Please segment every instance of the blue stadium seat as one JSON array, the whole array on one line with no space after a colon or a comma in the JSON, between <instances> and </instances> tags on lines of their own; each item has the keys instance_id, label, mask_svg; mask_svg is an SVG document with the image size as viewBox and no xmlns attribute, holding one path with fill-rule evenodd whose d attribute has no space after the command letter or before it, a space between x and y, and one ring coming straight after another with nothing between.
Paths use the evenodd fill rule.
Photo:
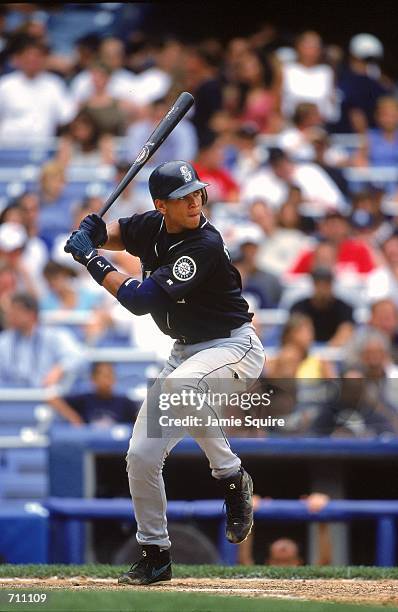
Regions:
<instances>
[{"instance_id":1,"label":"blue stadium seat","mask_svg":"<svg viewBox=\"0 0 398 612\"><path fill-rule=\"evenodd\" d=\"M37 405L37 401L32 402L1 402L0 407L0 427L3 428L3 425L14 425L29 426L37 424L37 419L35 415L35 408Z\"/></svg>"},{"instance_id":2,"label":"blue stadium seat","mask_svg":"<svg viewBox=\"0 0 398 612\"><path fill-rule=\"evenodd\" d=\"M29 474L7 473L0 473L0 489L3 499L23 499L27 500L38 499L42 499L47 496L48 490L48 479L46 473L40 474Z\"/></svg>"},{"instance_id":3,"label":"blue stadium seat","mask_svg":"<svg viewBox=\"0 0 398 612\"><path fill-rule=\"evenodd\" d=\"M47 470L47 448L11 448L2 450L3 461L5 461L7 469L12 472L17 473L32 474L30 473L45 474Z\"/></svg>"}]
</instances>

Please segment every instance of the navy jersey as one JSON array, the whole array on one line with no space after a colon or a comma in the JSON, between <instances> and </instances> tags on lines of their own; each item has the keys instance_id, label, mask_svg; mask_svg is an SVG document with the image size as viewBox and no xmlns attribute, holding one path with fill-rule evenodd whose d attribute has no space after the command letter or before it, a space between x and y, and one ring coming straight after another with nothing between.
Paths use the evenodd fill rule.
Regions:
<instances>
[{"instance_id":1,"label":"navy jersey","mask_svg":"<svg viewBox=\"0 0 398 612\"><path fill-rule=\"evenodd\" d=\"M121 235L126 251L140 258L143 272L143 280L149 276L167 293L170 299L169 307L152 311L151 315L162 332L176 339L191 343L223 337L229 337L230 331L252 320L253 314L248 312L248 305L241 293L241 281L239 273L232 265L227 251L220 234L202 214L198 229L187 230L177 234L167 234L162 214L155 210L126 218L119 219Z\"/></svg>"}]
</instances>

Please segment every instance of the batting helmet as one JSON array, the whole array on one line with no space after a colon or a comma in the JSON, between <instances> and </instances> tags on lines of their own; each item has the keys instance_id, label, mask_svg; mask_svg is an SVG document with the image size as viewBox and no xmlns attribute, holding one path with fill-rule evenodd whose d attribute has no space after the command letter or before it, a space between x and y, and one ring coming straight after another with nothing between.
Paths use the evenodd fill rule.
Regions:
<instances>
[{"instance_id":1,"label":"batting helmet","mask_svg":"<svg viewBox=\"0 0 398 612\"><path fill-rule=\"evenodd\" d=\"M203 204L207 203L207 193L205 188L208 184L200 180L194 168L190 163L180 160L176 160L162 163L154 169L149 178L149 189L153 200L160 199L164 200L181 198L197 190L202 190Z\"/></svg>"}]
</instances>

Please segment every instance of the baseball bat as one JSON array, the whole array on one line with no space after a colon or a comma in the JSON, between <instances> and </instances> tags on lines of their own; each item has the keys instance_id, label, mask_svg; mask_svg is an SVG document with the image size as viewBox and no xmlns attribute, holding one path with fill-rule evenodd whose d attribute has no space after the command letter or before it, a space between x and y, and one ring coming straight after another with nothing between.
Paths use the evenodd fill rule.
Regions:
<instances>
[{"instance_id":1,"label":"baseball bat","mask_svg":"<svg viewBox=\"0 0 398 612\"><path fill-rule=\"evenodd\" d=\"M127 186L156 151L189 110L193 104L194 100L193 96L188 92L182 92L173 105L166 114L160 121L142 148L140 152L126 174L107 199L98 215L102 217L112 205Z\"/></svg>"}]
</instances>

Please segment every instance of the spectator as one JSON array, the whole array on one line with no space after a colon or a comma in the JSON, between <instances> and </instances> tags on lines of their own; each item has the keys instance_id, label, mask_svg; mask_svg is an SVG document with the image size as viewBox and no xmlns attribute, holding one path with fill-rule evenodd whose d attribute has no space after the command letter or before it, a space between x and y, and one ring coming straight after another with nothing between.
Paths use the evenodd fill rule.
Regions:
<instances>
[{"instance_id":1,"label":"spectator","mask_svg":"<svg viewBox=\"0 0 398 612\"><path fill-rule=\"evenodd\" d=\"M207 190L210 203L219 202L236 202L239 197L239 187L230 173L223 167L225 149L221 138L210 135L208 139L202 139L197 158L194 166L200 177L203 182L210 183Z\"/></svg>"},{"instance_id":2,"label":"spectator","mask_svg":"<svg viewBox=\"0 0 398 612\"><path fill-rule=\"evenodd\" d=\"M87 288L76 286L73 282L77 275L74 269L60 264L50 260L44 268L44 276L48 285L48 290L39 303L42 311L66 310L89 311L95 308L98 303L98 296L96 292L90 291Z\"/></svg>"},{"instance_id":3,"label":"spectator","mask_svg":"<svg viewBox=\"0 0 398 612\"><path fill-rule=\"evenodd\" d=\"M338 75L337 85L341 101L340 118L337 119L332 128L334 132L348 133L353 132L365 133L368 127L374 127L374 113L377 99L392 92L392 87L383 83L379 75L374 73L372 65L383 58L384 51L382 43L374 36L365 33L354 36L351 40L349 46L349 58L348 65L343 66Z\"/></svg>"},{"instance_id":4,"label":"spectator","mask_svg":"<svg viewBox=\"0 0 398 612\"><path fill-rule=\"evenodd\" d=\"M299 36L296 43L297 61L284 63L282 67L282 110L285 116L292 117L297 104L304 102L311 102L316 104L322 117L326 121L332 121L336 119L336 96L333 71L329 66L321 63L322 47L322 42L319 34L313 31L306 31Z\"/></svg>"},{"instance_id":5,"label":"spectator","mask_svg":"<svg viewBox=\"0 0 398 612\"><path fill-rule=\"evenodd\" d=\"M271 360L266 360L265 369L266 377L270 379L284 379L288 380L296 378L297 373L301 365L305 358L305 351L297 344L285 344ZM293 409L293 403L290 408Z\"/></svg>"},{"instance_id":6,"label":"spectator","mask_svg":"<svg viewBox=\"0 0 398 612\"><path fill-rule=\"evenodd\" d=\"M313 161L315 157L315 152L311 142L312 128L322 126L322 120L317 104L307 102L303 102L298 104L294 111L292 118L292 125L283 130L278 136L278 144L282 150L286 152L294 161Z\"/></svg>"},{"instance_id":7,"label":"spectator","mask_svg":"<svg viewBox=\"0 0 398 612\"><path fill-rule=\"evenodd\" d=\"M309 141L314 153L314 157L313 161L324 171L337 186L346 199L349 199L351 195L348 182L345 177L341 168L349 164L349 156L341 149L330 144L330 138L327 132L322 128L312 128L308 136Z\"/></svg>"},{"instance_id":8,"label":"spectator","mask_svg":"<svg viewBox=\"0 0 398 612\"><path fill-rule=\"evenodd\" d=\"M113 37L107 37L100 42L99 53L99 60L108 67L111 73L106 89L108 94L113 98L118 100L122 100L131 105L133 111L135 107L133 93L137 85L136 77L131 71L124 69L125 57L125 49L122 41ZM94 87L89 70L85 69L76 76L71 83L71 88L72 94L76 102L81 104L90 98L94 92Z\"/></svg>"},{"instance_id":9,"label":"spectator","mask_svg":"<svg viewBox=\"0 0 398 612\"><path fill-rule=\"evenodd\" d=\"M127 187L122 192L117 201L117 207L111 207L105 216L107 224L120 218L130 216L137 213L142 213L153 209L153 203L149 193L144 192L137 181L131 181ZM113 182L115 186L124 178L131 166L131 163L122 161L115 165L115 174Z\"/></svg>"},{"instance_id":10,"label":"spectator","mask_svg":"<svg viewBox=\"0 0 398 612\"><path fill-rule=\"evenodd\" d=\"M366 379L363 367L355 365L344 369L341 384L331 401L324 401L317 413L305 430L305 435L330 436L342 436L353 435L361 437L397 433L398 429L398 416L383 398L382 389L372 380Z\"/></svg>"},{"instance_id":11,"label":"spectator","mask_svg":"<svg viewBox=\"0 0 398 612\"><path fill-rule=\"evenodd\" d=\"M37 296L36 279L31 270L27 265L24 256L24 251L29 240L23 225L19 223L5 222L0 225L0 261L13 279L13 285L20 291L27 291Z\"/></svg>"},{"instance_id":12,"label":"spectator","mask_svg":"<svg viewBox=\"0 0 398 612\"><path fill-rule=\"evenodd\" d=\"M307 379L320 378L333 378L336 373L330 362L310 354L315 338L315 332L313 323L310 317L297 312L292 314L289 318L282 331L281 338L281 346L292 345L298 346L303 352L305 358L301 362L294 377Z\"/></svg>"},{"instance_id":13,"label":"spectator","mask_svg":"<svg viewBox=\"0 0 398 612\"><path fill-rule=\"evenodd\" d=\"M323 343L327 343L331 346L343 346L350 338L353 331L353 311L352 307L335 296L332 289L333 275L330 269L326 268L315 268L312 272L312 276L314 285L313 294L309 297L299 301L292 306L291 313L301 313L308 316L312 321L314 326L316 342Z\"/></svg>"},{"instance_id":14,"label":"spectator","mask_svg":"<svg viewBox=\"0 0 398 612\"><path fill-rule=\"evenodd\" d=\"M385 240L381 246L382 259L382 265L370 273L367 278L365 296L366 302L371 302L385 298L391 298L398 307L398 233L395 233Z\"/></svg>"},{"instance_id":15,"label":"spectator","mask_svg":"<svg viewBox=\"0 0 398 612\"><path fill-rule=\"evenodd\" d=\"M93 93L85 102L81 107L81 111L93 120L100 135L109 134L116 136L124 136L126 129L126 113L121 102L109 94L107 90L111 72L107 65L96 61L90 68L90 73L93 89Z\"/></svg>"},{"instance_id":16,"label":"spectator","mask_svg":"<svg viewBox=\"0 0 398 612\"><path fill-rule=\"evenodd\" d=\"M351 230L349 219L344 215L337 211L329 211L319 222L319 234L321 238L333 244L337 250L336 269L337 275L345 270L349 271L353 271L357 274L364 275L375 269L376 265L373 254L368 246L362 241L356 238L351 238ZM309 274L313 263L315 250L302 249L303 251L294 264L290 271L293 274Z\"/></svg>"},{"instance_id":17,"label":"spectator","mask_svg":"<svg viewBox=\"0 0 398 612\"><path fill-rule=\"evenodd\" d=\"M24 249L23 256L24 262L31 275L36 281L38 288L38 293L41 294L43 289L42 273L45 265L48 259L48 250L46 244L39 236L39 216L40 212L39 205L39 198L37 193L27 192L19 197L16 202L21 215L21 221L28 235L28 239Z\"/></svg>"},{"instance_id":18,"label":"spectator","mask_svg":"<svg viewBox=\"0 0 398 612\"><path fill-rule=\"evenodd\" d=\"M290 189L289 200L282 205L278 216L262 198L253 202L249 209L250 219L260 227L263 233L263 239L258 254L257 262L260 269L267 269L277 275L282 274L287 271L296 259L305 244L308 248L313 244L313 240L306 236L297 226L297 207L293 201L293 211L291 215L296 219L293 222L293 226L286 227L285 223L292 225L291 220L287 222L286 206L290 206L294 196L294 188Z\"/></svg>"},{"instance_id":19,"label":"spectator","mask_svg":"<svg viewBox=\"0 0 398 612\"><path fill-rule=\"evenodd\" d=\"M191 122L187 119L183 119L170 134L167 139L151 159L150 164L154 166L160 163L173 159L193 160L197 153L197 138L196 131ZM145 118L133 122L127 130L125 142L125 147L128 152L128 160L131 164L133 160L137 157L144 143L171 106L171 102L165 98L154 100L148 107Z\"/></svg>"},{"instance_id":20,"label":"spectator","mask_svg":"<svg viewBox=\"0 0 398 612\"><path fill-rule=\"evenodd\" d=\"M92 166L109 165L113 163L114 159L114 143L111 134L102 134L98 125L89 112L81 110L65 130L61 138L57 154L57 158L60 163L65 166L71 165Z\"/></svg>"},{"instance_id":21,"label":"spectator","mask_svg":"<svg viewBox=\"0 0 398 612\"><path fill-rule=\"evenodd\" d=\"M271 566L290 567L299 566L305 564L301 555L300 555L298 543L289 538L280 538L269 544L267 555L261 562ZM332 544L330 528L327 523L315 523L317 531L317 547L315 565L330 565L332 561ZM331 498L327 495L322 493L314 492L307 496L302 496L300 498L307 507L308 511L312 513L320 512L329 502ZM239 545L238 560L241 565L253 565L255 561L253 557L253 535L251 534L243 543ZM261 499L258 495L253 496L254 507L258 506Z\"/></svg>"},{"instance_id":22,"label":"spectator","mask_svg":"<svg viewBox=\"0 0 398 612\"><path fill-rule=\"evenodd\" d=\"M363 166L374 166L378 167L391 166L396 167L398 163L398 101L392 97L385 96L378 99L375 113L376 127L369 130L366 135L365 140L362 146L354 157L353 161L356 165ZM396 189L397 183L391 184L390 182L382 185L389 190Z\"/></svg>"},{"instance_id":23,"label":"spectator","mask_svg":"<svg viewBox=\"0 0 398 612\"><path fill-rule=\"evenodd\" d=\"M81 72L88 69L97 61L100 39L96 33L90 33L80 37L80 38L75 41L75 53L76 57L74 62L72 78Z\"/></svg>"},{"instance_id":24,"label":"spectator","mask_svg":"<svg viewBox=\"0 0 398 612\"><path fill-rule=\"evenodd\" d=\"M115 375L113 366L109 363L98 362L93 364L91 372L91 379L93 387L92 391L85 393L53 398L49 401L50 405L58 411L67 421L76 426L84 424L94 424L98 426L107 427L115 423L123 423L134 424L138 409L138 405L123 395L115 394L114 390L115 384Z\"/></svg>"},{"instance_id":25,"label":"spectator","mask_svg":"<svg viewBox=\"0 0 398 612\"><path fill-rule=\"evenodd\" d=\"M59 384L66 385L71 384L73 377L81 366L83 361L80 347L67 331L55 328L47 328L40 325L38 319L39 310L37 301L33 296L27 293L17 293L12 296L9 306L6 311L6 319L7 329L0 334L0 353L2 357L0 364L0 383L5 386L12 387L32 387L41 388Z\"/></svg>"},{"instance_id":26,"label":"spectator","mask_svg":"<svg viewBox=\"0 0 398 612\"><path fill-rule=\"evenodd\" d=\"M242 188L249 176L257 169L264 159L264 154L263 149L259 144L257 139L258 131L255 123L247 122L240 125L238 129L234 130L232 134L232 139L235 155L232 170L233 175L238 184Z\"/></svg>"},{"instance_id":27,"label":"spectator","mask_svg":"<svg viewBox=\"0 0 398 612\"><path fill-rule=\"evenodd\" d=\"M47 49L42 43L34 39L25 38L15 53L14 59L17 70L7 75L0 77L0 139L16 144L27 146L30 142L55 136L57 128L71 120L75 112L75 107L62 80L58 77L45 71Z\"/></svg>"},{"instance_id":28,"label":"spectator","mask_svg":"<svg viewBox=\"0 0 398 612\"><path fill-rule=\"evenodd\" d=\"M381 380L387 378L393 379L398 378L398 367L392 362L391 348L391 344L387 335L381 331L376 329L369 329L362 334L360 339L356 346L358 359L357 363L363 370L365 378L376 380Z\"/></svg>"},{"instance_id":29,"label":"spectator","mask_svg":"<svg viewBox=\"0 0 398 612\"><path fill-rule=\"evenodd\" d=\"M66 178L64 165L59 160L51 160L42 166L40 177L39 192L40 209L39 218L39 228L40 236L45 242L50 249L57 234L69 232L72 224L71 210L72 204L70 197L66 194Z\"/></svg>"},{"instance_id":30,"label":"spectator","mask_svg":"<svg viewBox=\"0 0 398 612\"><path fill-rule=\"evenodd\" d=\"M209 125L214 114L222 109L223 102L222 97L222 91L218 66L218 59L213 56L214 55L203 48L199 47L189 49L186 54L184 65L185 71L185 87L195 96L195 107L193 115L191 119L196 130L200 146L204 138L204 142L208 142L213 133Z\"/></svg>"},{"instance_id":31,"label":"spectator","mask_svg":"<svg viewBox=\"0 0 398 612\"><path fill-rule=\"evenodd\" d=\"M237 250L233 259L234 266L237 268L241 276L243 292L245 296L249 301L254 309L276 308L281 297L282 289L280 282L277 276L268 271L259 269L256 264L259 247L261 243L261 231L254 225L244 226L238 234L236 244Z\"/></svg>"},{"instance_id":32,"label":"spectator","mask_svg":"<svg viewBox=\"0 0 398 612\"><path fill-rule=\"evenodd\" d=\"M396 363L398 362L398 308L396 303L391 299L386 297L373 302L370 309L370 315L369 319L365 325L358 328L351 339L347 351L347 358L350 363L355 363L357 358L358 348L362 338L365 335L370 331L375 330L379 331L386 335L390 342L390 347L393 358Z\"/></svg>"},{"instance_id":33,"label":"spectator","mask_svg":"<svg viewBox=\"0 0 398 612\"><path fill-rule=\"evenodd\" d=\"M312 217L323 213L329 208L344 210L346 206L342 193L328 175L317 165L309 163L293 163L287 155L279 148L270 149L269 158L269 167L258 171L248 180L242 194L242 198L247 204L256 199L264 199L275 209L279 209L283 202L287 199L290 187L294 185L301 190L303 204L308 208Z\"/></svg>"},{"instance_id":34,"label":"spectator","mask_svg":"<svg viewBox=\"0 0 398 612\"><path fill-rule=\"evenodd\" d=\"M149 67L147 66L138 74L136 91L134 93L134 100L140 107L144 107L160 99L172 97L174 100L183 88L174 81L178 81L182 66L184 54L182 45L177 40L170 38L171 39L159 40L152 48L151 59ZM172 90L177 86L178 92Z\"/></svg>"},{"instance_id":35,"label":"spectator","mask_svg":"<svg viewBox=\"0 0 398 612\"><path fill-rule=\"evenodd\" d=\"M243 122L253 122L261 134L270 131L273 117L276 111L277 99L276 93L273 89L274 83L274 75L270 64L258 53L253 51L245 53L238 61L236 77L240 86L240 110L239 119Z\"/></svg>"}]
</instances>

